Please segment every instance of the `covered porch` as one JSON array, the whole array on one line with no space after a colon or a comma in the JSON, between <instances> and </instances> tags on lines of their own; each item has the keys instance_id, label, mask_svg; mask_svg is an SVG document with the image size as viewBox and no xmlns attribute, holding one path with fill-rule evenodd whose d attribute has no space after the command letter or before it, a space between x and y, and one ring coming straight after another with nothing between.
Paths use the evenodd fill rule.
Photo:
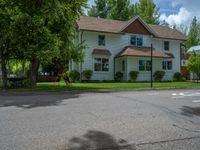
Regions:
<instances>
[{"instance_id":1,"label":"covered porch","mask_svg":"<svg viewBox=\"0 0 200 150\"><path fill-rule=\"evenodd\" d=\"M115 61L115 73L118 72L122 72L123 74L123 79L124 81L128 81L131 80L129 73L132 71L138 71L139 73L137 80L138 81L150 81L151 79L151 48L149 47L136 47L128 46L130 47L126 47L116 56ZM174 72L172 67L173 59L174 57L172 53L166 53L153 49L152 54L153 69L152 67L153 72L158 71L164 70L166 73L164 79L165 80L171 80L173 76Z\"/></svg>"}]
</instances>

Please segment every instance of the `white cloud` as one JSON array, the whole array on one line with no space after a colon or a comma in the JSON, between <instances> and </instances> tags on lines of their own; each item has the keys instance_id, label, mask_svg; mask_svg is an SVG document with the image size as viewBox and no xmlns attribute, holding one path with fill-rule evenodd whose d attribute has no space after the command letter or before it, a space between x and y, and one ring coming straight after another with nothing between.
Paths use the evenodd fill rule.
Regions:
<instances>
[{"instance_id":1,"label":"white cloud","mask_svg":"<svg viewBox=\"0 0 200 150\"><path fill-rule=\"evenodd\" d=\"M161 22L164 21L170 25L172 26L177 25L186 24L189 19L190 19L191 15L191 14L188 10L184 8L180 8L179 12L177 13L179 14L172 14L168 16L165 14L161 14L160 19Z\"/></svg>"},{"instance_id":2,"label":"white cloud","mask_svg":"<svg viewBox=\"0 0 200 150\"><path fill-rule=\"evenodd\" d=\"M187 26L189 26L190 25L193 18L195 15L197 18L199 22L200 20L200 0L175 0L177 1L171 0L171 7L174 8L180 7L179 12L175 14L171 14L167 15L165 13L161 14L160 19L161 22L165 20L168 24L172 26L175 25L179 25L183 24Z\"/></svg>"}]
</instances>

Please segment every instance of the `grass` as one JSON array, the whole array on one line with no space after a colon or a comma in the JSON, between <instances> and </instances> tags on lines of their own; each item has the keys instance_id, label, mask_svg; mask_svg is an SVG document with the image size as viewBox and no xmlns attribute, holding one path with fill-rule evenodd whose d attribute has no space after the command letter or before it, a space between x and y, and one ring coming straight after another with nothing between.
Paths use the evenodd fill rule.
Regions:
<instances>
[{"instance_id":1,"label":"grass","mask_svg":"<svg viewBox=\"0 0 200 150\"><path fill-rule=\"evenodd\" d=\"M150 83L108 83L73 83L72 86L66 86L64 82L60 81L62 82L57 83L53 82L54 83L50 82L39 83L37 84L37 88L33 89L11 89L8 91L21 92L27 92L25 91L34 92L46 91L51 92L59 92L77 90L123 90L146 89L150 89ZM157 89L174 88L200 88L200 83L186 82L155 82L157 83L153 83L153 88Z\"/></svg>"}]
</instances>

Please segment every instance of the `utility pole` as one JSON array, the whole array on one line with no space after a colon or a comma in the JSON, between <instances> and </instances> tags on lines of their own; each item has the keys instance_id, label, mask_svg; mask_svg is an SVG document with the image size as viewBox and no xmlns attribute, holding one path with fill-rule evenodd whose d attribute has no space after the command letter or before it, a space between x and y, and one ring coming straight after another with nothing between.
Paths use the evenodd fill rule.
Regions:
<instances>
[{"instance_id":1,"label":"utility pole","mask_svg":"<svg viewBox=\"0 0 200 150\"><path fill-rule=\"evenodd\" d=\"M153 88L153 45L151 43L151 88Z\"/></svg>"}]
</instances>

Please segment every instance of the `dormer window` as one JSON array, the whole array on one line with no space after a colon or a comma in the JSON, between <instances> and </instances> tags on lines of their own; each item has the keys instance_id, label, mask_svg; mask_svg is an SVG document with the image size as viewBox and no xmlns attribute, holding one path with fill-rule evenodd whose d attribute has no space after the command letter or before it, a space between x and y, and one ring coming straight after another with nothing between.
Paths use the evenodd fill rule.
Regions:
<instances>
[{"instance_id":1,"label":"dormer window","mask_svg":"<svg viewBox=\"0 0 200 150\"><path fill-rule=\"evenodd\" d=\"M143 46L143 37L141 36L131 36L130 39L130 44L136 46Z\"/></svg>"},{"instance_id":2,"label":"dormer window","mask_svg":"<svg viewBox=\"0 0 200 150\"><path fill-rule=\"evenodd\" d=\"M169 41L164 41L164 49L165 51L169 51L170 47L169 45Z\"/></svg>"},{"instance_id":3,"label":"dormer window","mask_svg":"<svg viewBox=\"0 0 200 150\"><path fill-rule=\"evenodd\" d=\"M98 38L98 45L101 46L105 46L105 35L99 35Z\"/></svg>"}]
</instances>

